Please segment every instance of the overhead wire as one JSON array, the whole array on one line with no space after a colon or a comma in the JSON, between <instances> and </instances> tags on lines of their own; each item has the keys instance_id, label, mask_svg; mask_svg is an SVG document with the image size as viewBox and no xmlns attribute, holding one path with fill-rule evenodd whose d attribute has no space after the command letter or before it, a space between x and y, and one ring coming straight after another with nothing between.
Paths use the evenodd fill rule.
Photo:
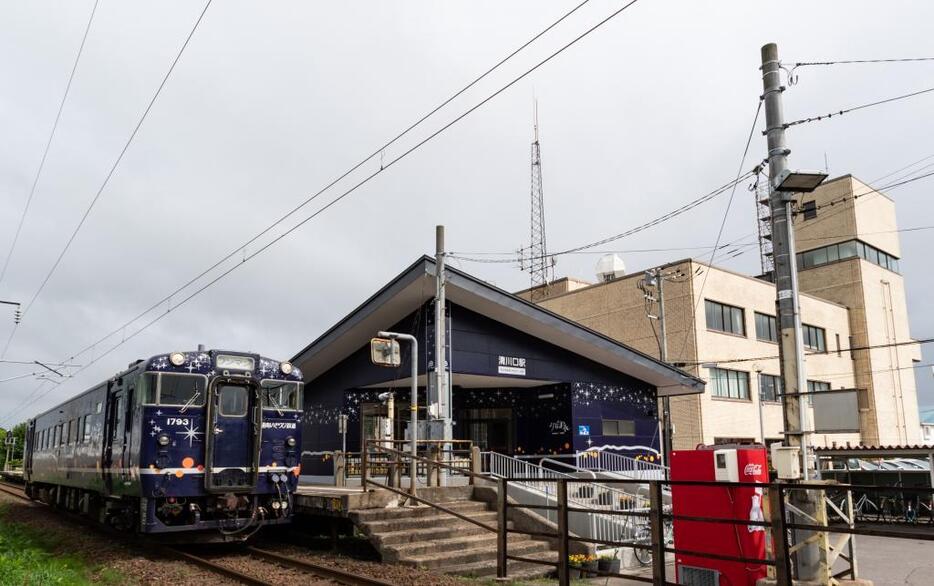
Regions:
<instances>
[{"instance_id":1,"label":"overhead wire","mask_svg":"<svg viewBox=\"0 0 934 586\"><path fill-rule=\"evenodd\" d=\"M839 60L829 61L799 62L793 63L793 67L818 66L825 66L843 64L871 64L884 63L909 62L934 61L934 57L916 57L912 58L900 58L878 59Z\"/></svg>"},{"instance_id":2,"label":"overhead wire","mask_svg":"<svg viewBox=\"0 0 934 586\"><path fill-rule=\"evenodd\" d=\"M701 365L710 363L725 364L729 364L777 359L781 357L777 354L770 354L751 357L716 359L711 359L692 361L676 361L680 364L687 365ZM905 341L861 346L855 346L847 348L840 348L838 352L847 352L868 350L916 345L922 345L934 342L934 338L922 338ZM806 356L817 355L827 355L828 351L806 350Z\"/></svg>"},{"instance_id":3,"label":"overhead wire","mask_svg":"<svg viewBox=\"0 0 934 586\"><path fill-rule=\"evenodd\" d=\"M432 109L346 170L246 241L235 248L195 276L160 299L132 318L74 354L71 359L88 351L117 334L122 332L139 320L168 302L174 297L209 274L227 261L244 251L251 245L300 211L312 202L377 156L383 154L386 150L428 119L498 69L508 61L576 12L591 0L584 0L572 8L468 83L452 94Z\"/></svg>"},{"instance_id":4,"label":"overhead wire","mask_svg":"<svg viewBox=\"0 0 934 586\"><path fill-rule=\"evenodd\" d=\"M600 240L553 253L548 253L547 257L575 254L634 235L679 216L715 198L749 177L755 174L755 169L751 169L739 177L673 210L642 224L615 235ZM472 260L476 262L501 263L512 263L520 261L520 257L516 256L508 259L469 259L458 257L462 260Z\"/></svg>"},{"instance_id":5,"label":"overhead wire","mask_svg":"<svg viewBox=\"0 0 934 586\"><path fill-rule=\"evenodd\" d=\"M47 140L23 210L17 225L11 245L0 271L0 283L2 283L14 253L33 199L62 115L64 107L68 97L94 18L100 0L95 0L71 69L49 136Z\"/></svg>"},{"instance_id":6,"label":"overhead wire","mask_svg":"<svg viewBox=\"0 0 934 586\"><path fill-rule=\"evenodd\" d=\"M292 233L296 230L351 194L374 178L426 144L517 83L580 41L635 4L639 0L631 0L587 29L534 65L414 145L367 176L314 212L251 254L244 256L241 262L229 268L167 310L126 336L122 340L68 376L71 378L89 367L165 317L173 310L183 305L225 277ZM52 381L57 384L39 395L35 400L39 400L62 384L57 381ZM19 412L28 400L15 410L7 418ZM76 354L66 360L72 360Z\"/></svg>"},{"instance_id":7,"label":"overhead wire","mask_svg":"<svg viewBox=\"0 0 934 586\"><path fill-rule=\"evenodd\" d=\"M118 155L114 161L100 186L54 262L30 300L25 306L21 317L25 318L59 266L102 194L158 98L188 45L198 28L213 0L207 0L203 8L157 88ZM5 356L18 328L14 327L0 357Z\"/></svg>"},{"instance_id":8,"label":"overhead wire","mask_svg":"<svg viewBox=\"0 0 934 586\"><path fill-rule=\"evenodd\" d=\"M786 123L784 124L784 128L789 128L798 125L825 120L837 116L876 106L885 104L929 93L934 91L934 87L913 92L852 107L832 112L822 115L805 118Z\"/></svg>"},{"instance_id":9,"label":"overhead wire","mask_svg":"<svg viewBox=\"0 0 934 586\"><path fill-rule=\"evenodd\" d=\"M746 161L758 121L762 106L763 100L760 98L757 102L757 107L755 112L754 119L750 127L739 166L738 166L736 183L734 183L721 221L710 259L708 264L712 266L716 257L717 249L723 234L735 194L736 187L742 174L742 169L745 167ZM693 311L695 314L703 297L703 293L710 271L705 271L702 278L698 296L695 302ZM686 347L688 337L684 336L682 345L677 356L682 356ZM760 172L761 166L757 166L755 170L756 176Z\"/></svg>"}]
</instances>

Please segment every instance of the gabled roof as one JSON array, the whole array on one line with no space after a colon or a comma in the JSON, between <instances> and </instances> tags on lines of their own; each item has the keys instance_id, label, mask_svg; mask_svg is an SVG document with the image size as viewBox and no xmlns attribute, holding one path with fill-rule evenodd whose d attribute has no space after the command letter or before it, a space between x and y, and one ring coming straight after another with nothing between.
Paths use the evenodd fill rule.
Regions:
<instances>
[{"instance_id":1,"label":"gabled roof","mask_svg":"<svg viewBox=\"0 0 934 586\"><path fill-rule=\"evenodd\" d=\"M571 320L518 297L457 269L446 267L446 298L451 302L622 373L632 376L656 387L660 396L703 393L705 385L704 381ZM423 256L362 304L292 358L292 362L300 366L307 381L316 378L365 345L377 331L399 321L435 296L436 263L431 257Z\"/></svg>"}]
</instances>

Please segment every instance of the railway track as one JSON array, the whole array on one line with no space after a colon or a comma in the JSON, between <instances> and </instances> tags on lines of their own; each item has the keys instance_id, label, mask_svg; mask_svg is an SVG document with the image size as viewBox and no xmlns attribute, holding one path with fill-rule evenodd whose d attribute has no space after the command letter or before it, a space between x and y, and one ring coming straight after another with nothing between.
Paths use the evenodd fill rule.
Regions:
<instances>
[{"instance_id":1,"label":"railway track","mask_svg":"<svg viewBox=\"0 0 934 586\"><path fill-rule=\"evenodd\" d=\"M314 578L348 586L393 586L392 583L378 579L348 572L332 567L321 565L297 558L280 554L248 545L245 549L246 554L261 563L256 565L270 564L289 568L307 574L309 578ZM224 557L211 559L174 547L163 547L163 551L166 555L181 559L199 567L243 584L254 586L281 586L281 582L272 582L217 562ZM19 499L34 507L40 505L27 497L20 486L0 480L0 492Z\"/></svg>"},{"instance_id":2,"label":"railway track","mask_svg":"<svg viewBox=\"0 0 934 586\"><path fill-rule=\"evenodd\" d=\"M329 567L255 547L245 547L245 554L255 561L259 572L263 571L262 566L268 564L300 571L309 578L349 586L393 586L390 582ZM280 586L281 582L271 582L252 574L231 567L222 562L231 559L223 557L209 558L176 548L170 548L171 554L201 567L242 583L254 586ZM235 557L242 557L239 553Z\"/></svg>"},{"instance_id":3,"label":"railway track","mask_svg":"<svg viewBox=\"0 0 934 586\"><path fill-rule=\"evenodd\" d=\"M26 496L21 486L9 483L5 481L0 481L0 492L13 496L32 504L34 502Z\"/></svg>"}]
</instances>

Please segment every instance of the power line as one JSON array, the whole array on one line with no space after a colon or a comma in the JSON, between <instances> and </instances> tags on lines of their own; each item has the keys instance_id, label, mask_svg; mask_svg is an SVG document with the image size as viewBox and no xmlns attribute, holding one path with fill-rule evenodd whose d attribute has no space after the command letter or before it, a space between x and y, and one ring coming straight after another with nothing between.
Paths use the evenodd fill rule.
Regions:
<instances>
[{"instance_id":1,"label":"power line","mask_svg":"<svg viewBox=\"0 0 934 586\"><path fill-rule=\"evenodd\" d=\"M595 247L613 242L646 230L683 214L717 197L755 173L755 169L751 169L738 178L731 181L661 216L621 233L593 242L557 252L548 254L549 257L581 253ZM457 257L461 260L469 260L475 262L500 263L510 263L519 262L520 257L514 256L513 258L503 259L472 259Z\"/></svg>"},{"instance_id":2,"label":"power line","mask_svg":"<svg viewBox=\"0 0 934 586\"><path fill-rule=\"evenodd\" d=\"M176 304L174 308L170 308L141 327L70 375L70 378L85 370L96 362L168 315L172 310L181 306L272 246L370 181L374 178L426 144L511 87L617 16L637 2L639 0L631 0L583 32L539 62L419 142L366 177L262 247L216 277ZM62 383L58 383L34 399L38 401ZM22 404L6 417L10 418L23 409ZM68 359L73 359L77 354Z\"/></svg>"},{"instance_id":3,"label":"power line","mask_svg":"<svg viewBox=\"0 0 934 586\"><path fill-rule=\"evenodd\" d=\"M569 17L590 1L584 0L510 53L417 120L376 149L265 228L207 268L129 320L73 355L70 359L85 353L118 333L125 332L126 328L155 310L226 262L232 258L289 218L368 162L394 144L458 97L484 79L516 55Z\"/></svg>"},{"instance_id":4,"label":"power line","mask_svg":"<svg viewBox=\"0 0 934 586\"><path fill-rule=\"evenodd\" d=\"M53 275L96 204L152 108L162 91L197 29L202 21L206 12L211 4L212 0L207 0L202 10L156 90L103 181L68 240L37 290L23 310L23 317L25 317ZM0 357L4 356L16 332L15 327Z\"/></svg>"},{"instance_id":5,"label":"power line","mask_svg":"<svg viewBox=\"0 0 934 586\"><path fill-rule=\"evenodd\" d=\"M55 136L70 89L93 21L100 0L95 0L86 26L61 100L35 176L24 208L18 223L11 246L0 272L0 283L2 283L15 250L41 175L52 143Z\"/></svg>"},{"instance_id":6,"label":"power line","mask_svg":"<svg viewBox=\"0 0 934 586\"><path fill-rule=\"evenodd\" d=\"M742 170L745 165L751 143L757 124L763 101L761 98L757 102L757 106L753 121L749 131L747 139L737 172L737 179L732 188L729 199L727 203L710 258L709 265L712 266L717 252L717 248L720 242L727 221L734 197L737 184L741 175ZM700 303L703 298L703 293L710 271L705 271L703 277L697 299L694 304L693 312L696 313ZM683 340L681 349L679 351L678 356L682 356L686 347L688 338L686 335ZM759 167L758 166L755 171L758 175Z\"/></svg>"},{"instance_id":7,"label":"power line","mask_svg":"<svg viewBox=\"0 0 934 586\"><path fill-rule=\"evenodd\" d=\"M848 352L913 345L921 345L934 342L934 338L924 338L920 339L890 343L844 348L840 348L839 352ZM715 360L703 360L679 362L679 364L688 365L700 365L708 363L727 364L765 360L777 359L781 357L777 354L773 355L768 355L752 357ZM824 351L810 351L807 355L824 355L829 352Z\"/></svg>"},{"instance_id":8,"label":"power line","mask_svg":"<svg viewBox=\"0 0 934 586\"><path fill-rule=\"evenodd\" d=\"M829 119L834 116L838 116L863 109L913 97L934 91L934 87L925 89L898 96L864 104L818 116L801 119L784 124L784 128L788 128L797 125Z\"/></svg>"},{"instance_id":9,"label":"power line","mask_svg":"<svg viewBox=\"0 0 934 586\"><path fill-rule=\"evenodd\" d=\"M793 64L793 68L809 66L825 66L843 64L873 64L884 63L907 62L911 62L934 61L934 57L917 57L915 58L902 58L880 59L846 60L807 62L797 62Z\"/></svg>"}]
</instances>

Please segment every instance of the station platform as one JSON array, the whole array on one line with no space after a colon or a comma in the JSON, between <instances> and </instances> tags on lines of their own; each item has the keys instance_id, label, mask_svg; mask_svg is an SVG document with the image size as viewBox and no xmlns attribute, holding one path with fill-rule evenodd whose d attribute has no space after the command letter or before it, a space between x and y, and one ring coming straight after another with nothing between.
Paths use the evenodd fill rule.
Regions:
<instances>
[{"instance_id":1,"label":"station platform","mask_svg":"<svg viewBox=\"0 0 934 586\"><path fill-rule=\"evenodd\" d=\"M384 508L390 506L399 496L387 490L363 490L360 486L338 487L333 485L313 484L300 484L294 496L295 513L302 515L346 517L353 511L376 508Z\"/></svg>"}]
</instances>

